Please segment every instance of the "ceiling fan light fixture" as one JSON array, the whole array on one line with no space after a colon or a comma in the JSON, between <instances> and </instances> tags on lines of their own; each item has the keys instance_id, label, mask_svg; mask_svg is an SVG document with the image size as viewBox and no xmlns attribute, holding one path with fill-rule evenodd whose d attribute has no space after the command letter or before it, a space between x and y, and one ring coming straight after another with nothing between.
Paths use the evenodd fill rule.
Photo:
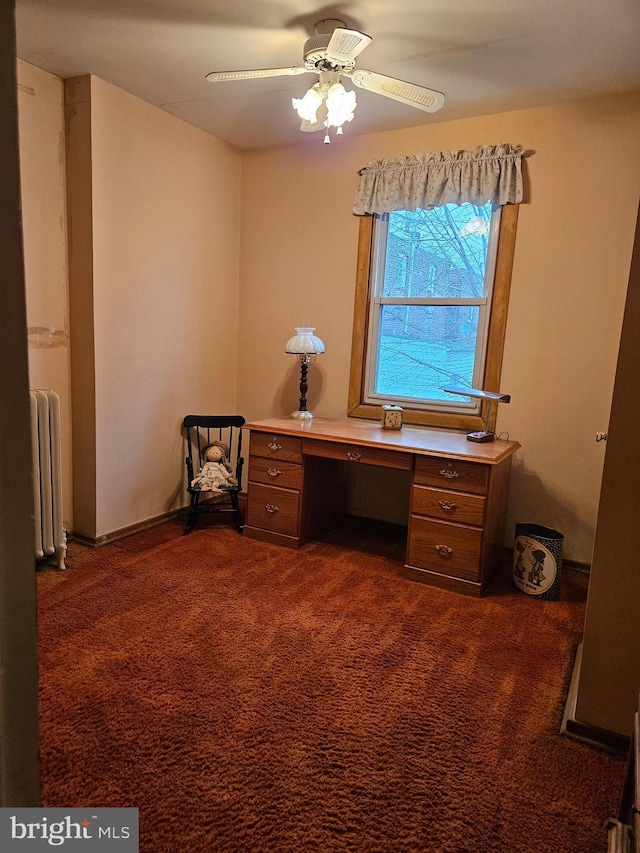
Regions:
<instances>
[{"instance_id":1,"label":"ceiling fan light fixture","mask_svg":"<svg viewBox=\"0 0 640 853\"><path fill-rule=\"evenodd\" d=\"M292 104L298 115L303 121L309 124L302 129L312 129L311 125L317 127L320 122L327 128L334 127L341 130L343 124L352 120L357 102L355 92L346 90L340 82L333 82L326 80L322 80L306 92L301 99L292 98ZM329 140L325 136L325 143Z\"/></svg>"}]
</instances>

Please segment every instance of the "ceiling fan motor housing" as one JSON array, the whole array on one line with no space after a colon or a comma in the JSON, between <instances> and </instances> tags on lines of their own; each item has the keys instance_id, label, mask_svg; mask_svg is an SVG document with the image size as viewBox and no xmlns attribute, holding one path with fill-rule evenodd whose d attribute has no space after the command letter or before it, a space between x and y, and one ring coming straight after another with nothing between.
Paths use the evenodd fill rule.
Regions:
<instances>
[{"instance_id":1,"label":"ceiling fan motor housing","mask_svg":"<svg viewBox=\"0 0 640 853\"><path fill-rule=\"evenodd\" d=\"M352 71L355 67L355 59L348 62L342 62L327 58L326 49L332 37L332 33L316 35L310 38L304 43L303 54L304 64L307 69L311 71L333 70L346 71Z\"/></svg>"}]
</instances>

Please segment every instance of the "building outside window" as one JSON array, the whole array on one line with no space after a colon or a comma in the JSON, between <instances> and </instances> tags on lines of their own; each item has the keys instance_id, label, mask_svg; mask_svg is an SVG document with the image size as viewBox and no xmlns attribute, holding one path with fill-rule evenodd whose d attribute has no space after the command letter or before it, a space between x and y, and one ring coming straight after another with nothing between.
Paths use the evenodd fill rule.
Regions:
<instances>
[{"instance_id":1,"label":"building outside window","mask_svg":"<svg viewBox=\"0 0 640 853\"><path fill-rule=\"evenodd\" d=\"M481 417L481 401L445 393L446 386L492 389L499 380L518 206L495 207L489 202L482 206L467 203L363 217L360 239L360 278L357 288L350 393L350 415L373 417L383 403L395 402L404 407L406 422L462 427L473 425L470 419Z\"/></svg>"}]
</instances>

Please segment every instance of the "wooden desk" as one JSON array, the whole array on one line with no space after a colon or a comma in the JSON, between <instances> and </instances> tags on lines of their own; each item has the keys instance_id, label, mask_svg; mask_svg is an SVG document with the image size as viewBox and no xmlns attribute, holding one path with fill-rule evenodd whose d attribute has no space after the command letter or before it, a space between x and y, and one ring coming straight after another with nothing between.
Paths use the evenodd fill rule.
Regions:
<instances>
[{"instance_id":1,"label":"wooden desk","mask_svg":"<svg viewBox=\"0 0 640 853\"><path fill-rule=\"evenodd\" d=\"M411 472L411 493L405 575L430 584L480 596L503 558L505 516L512 456L520 446L517 442L498 440L488 443L468 442L466 435L446 430L404 427L399 431L383 430L377 422L354 419L337 420L318 418L306 422L290 418L273 418L244 425L250 433L247 518L243 533L249 537L296 548L318 537L336 521L340 511L342 465L375 465Z\"/></svg>"}]
</instances>

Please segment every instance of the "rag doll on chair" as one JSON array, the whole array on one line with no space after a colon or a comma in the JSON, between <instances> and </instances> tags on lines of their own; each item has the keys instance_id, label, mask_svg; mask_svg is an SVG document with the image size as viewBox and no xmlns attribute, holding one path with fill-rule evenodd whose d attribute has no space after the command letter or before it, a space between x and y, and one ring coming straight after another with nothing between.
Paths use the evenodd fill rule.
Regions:
<instances>
[{"instance_id":1,"label":"rag doll on chair","mask_svg":"<svg viewBox=\"0 0 640 853\"><path fill-rule=\"evenodd\" d=\"M192 488L215 493L221 493L237 486L237 479L233 476L228 459L228 447L222 442L214 441L203 448L201 455L203 462L200 472L191 482Z\"/></svg>"}]
</instances>

